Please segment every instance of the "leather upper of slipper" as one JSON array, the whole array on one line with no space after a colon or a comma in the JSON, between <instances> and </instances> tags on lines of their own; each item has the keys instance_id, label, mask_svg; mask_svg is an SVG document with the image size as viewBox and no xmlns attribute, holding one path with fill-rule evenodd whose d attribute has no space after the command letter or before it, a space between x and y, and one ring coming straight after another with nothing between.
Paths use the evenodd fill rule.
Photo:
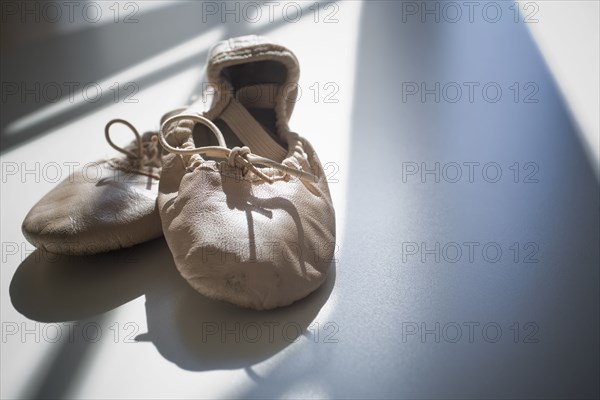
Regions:
<instances>
[{"instance_id":1,"label":"leather upper of slipper","mask_svg":"<svg viewBox=\"0 0 600 400\"><path fill-rule=\"evenodd\" d=\"M55 187L33 206L23 221L22 230L27 240L37 247L55 253L74 255L93 254L130 246L161 236L162 232L156 201L160 171L160 156L161 148L152 137L155 133L148 133L139 138L144 158L143 162L136 162L127 157L120 157L87 164L81 169L76 170L67 178ZM136 140L124 149L133 155L139 147Z\"/></svg>"},{"instance_id":2,"label":"leather upper of slipper","mask_svg":"<svg viewBox=\"0 0 600 400\"><path fill-rule=\"evenodd\" d=\"M209 297L256 309L268 309L287 305L311 293L325 281L334 256L335 244L335 217L325 174L314 149L306 139L288 130L287 121L291 108L282 107L281 84L267 72L273 65L254 63L257 57L262 61L296 60L289 50L252 39L230 39L214 47L208 68L210 78L234 89L221 92L209 111L200 116L196 113L188 112L164 124L161 130L167 152L163 153L163 169L159 189L158 202L165 237L180 273L199 292ZM232 74L222 72L232 66L240 66L236 73L253 75L240 80L242 86L230 81ZM205 117L215 128L205 129L222 138L212 141L196 132L206 124ZM269 111L279 108L277 121L269 121ZM272 89L276 96L264 96ZM244 68L244 60L253 68ZM260 80L261 75L267 77L266 82ZM278 53L270 60L268 54ZM258 73L256 68L268 68ZM266 117L260 120L263 109Z\"/></svg>"}]
</instances>

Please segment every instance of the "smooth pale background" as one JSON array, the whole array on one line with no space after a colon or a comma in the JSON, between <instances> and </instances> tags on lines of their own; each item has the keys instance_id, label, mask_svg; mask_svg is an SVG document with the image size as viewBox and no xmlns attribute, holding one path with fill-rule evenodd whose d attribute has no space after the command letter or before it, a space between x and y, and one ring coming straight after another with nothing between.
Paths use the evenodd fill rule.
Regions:
<instances>
[{"instance_id":1,"label":"smooth pale background","mask_svg":"<svg viewBox=\"0 0 600 400\"><path fill-rule=\"evenodd\" d=\"M99 83L105 96L95 104L76 98L52 103L3 101L1 318L3 323L1 398L200 398L273 397L316 398L587 397L598 396L598 2L536 1L538 23L514 22L508 3L500 3L505 15L493 25L476 13L475 22L439 23L404 14L406 2L346 2L314 11L314 2L296 3L304 7L303 18L295 24L282 18L283 1L275 10L276 22L264 15L255 23L223 21L211 15L204 24L201 4L139 2L138 24L114 23L104 4L105 17L93 25L77 18L74 23L15 27L21 34L3 38L2 81ZM20 232L20 223L32 205L55 185L49 163L58 163L66 177L66 162L86 163L113 154L103 139L103 125L113 117L126 118L142 131L156 129L161 114L189 101L201 90L206 49L221 38L250 33L265 34L292 48L301 62L301 97L290 126L311 140L328 169L337 218L338 244L336 272L321 291L293 307L269 313L250 313L201 299L178 277L163 240L95 258L58 260L35 254ZM538 104L513 103L508 92L499 103L402 101L402 82L499 82L505 90L514 82L537 82ZM482 179L454 183L402 179L402 163L496 162L502 166L505 179L493 185ZM202 342L202 323L296 323L306 331L294 344L277 337L274 343L235 343L229 335L224 343ZM500 243L507 255L497 264L483 261L450 263L411 256L403 263L402 243L461 243L471 241ZM480 334L469 344L466 329L458 343L431 335L405 337L407 324L436 325L496 322L504 331L499 343L487 343ZM513 263L509 247L513 242L538 244L538 264ZM539 166L536 184L512 183L510 164L534 162ZM514 343L510 325L536 323L538 343ZM113 83L137 82L136 103L113 102ZM100 325L103 334L92 344L75 328L75 339L69 342L68 323ZM39 163L39 173L21 176L22 162L30 169ZM61 327L62 338L52 344L56 327ZM334 24L323 19L336 9ZM17 175L6 174L16 164Z\"/></svg>"}]
</instances>

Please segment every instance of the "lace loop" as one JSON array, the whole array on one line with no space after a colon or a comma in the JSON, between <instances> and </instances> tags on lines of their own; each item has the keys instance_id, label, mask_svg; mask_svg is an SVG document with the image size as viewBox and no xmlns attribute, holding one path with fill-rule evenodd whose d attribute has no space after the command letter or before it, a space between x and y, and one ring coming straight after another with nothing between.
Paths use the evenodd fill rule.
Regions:
<instances>
[{"instance_id":1,"label":"lace loop","mask_svg":"<svg viewBox=\"0 0 600 400\"><path fill-rule=\"evenodd\" d=\"M129 172L135 173L150 177L158 180L160 176L152 171L150 167L150 172L142 170L147 166L160 165L160 152L158 146L158 139L156 135L152 136L151 141L144 142L141 136L135 127L127 121L122 119L113 119L106 124L105 129L105 137L109 145L114 149L127 156L127 160L115 159L108 160L109 164L114 168ZM113 142L110 136L110 127L118 122L128 127L135 135L135 147L137 154L125 148L120 147Z\"/></svg>"},{"instance_id":2,"label":"lace loop","mask_svg":"<svg viewBox=\"0 0 600 400\"><path fill-rule=\"evenodd\" d=\"M128 158L140 160L143 156L143 150L141 137L139 133L133 125L127 121L122 119L113 119L106 124L105 129L105 137L109 145L116 150L126 155ZM110 129L112 125L116 124L117 122L126 126L134 133L136 141L137 151L137 155L128 150L117 145L113 142L110 136Z\"/></svg>"},{"instance_id":3,"label":"lace loop","mask_svg":"<svg viewBox=\"0 0 600 400\"><path fill-rule=\"evenodd\" d=\"M177 114L179 115L174 115L168 118L163 122L159 132L159 139L161 144L164 148L172 153L187 155L191 155L201 153L195 148L190 148L180 149L170 146L166 140L164 131L166 127L170 126L173 122L177 122L183 120L191 120L195 122L200 123L208 127L210 131L214 134L218 142L219 146L207 146L203 148L215 147L226 148L226 142L219 128L210 120L198 114Z\"/></svg>"}]
</instances>

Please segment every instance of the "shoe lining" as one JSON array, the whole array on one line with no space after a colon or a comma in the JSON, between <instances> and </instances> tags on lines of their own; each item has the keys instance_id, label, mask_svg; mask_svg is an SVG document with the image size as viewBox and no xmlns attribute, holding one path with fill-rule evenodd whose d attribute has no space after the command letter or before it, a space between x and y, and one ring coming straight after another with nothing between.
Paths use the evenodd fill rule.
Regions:
<instances>
[{"instance_id":1,"label":"shoe lining","mask_svg":"<svg viewBox=\"0 0 600 400\"><path fill-rule=\"evenodd\" d=\"M223 77L232 84L236 91L242 87L259 84L285 84L287 77L287 68L281 62L269 60L265 60L234 65L223 69L221 73Z\"/></svg>"},{"instance_id":2,"label":"shoe lining","mask_svg":"<svg viewBox=\"0 0 600 400\"><path fill-rule=\"evenodd\" d=\"M239 99L249 113L260 125L269 136L285 149L287 145L283 143L276 127L276 112L274 108L252 107L252 96L264 96L273 100L275 93L267 85L281 85L285 83L287 78L287 69L285 65L277 61L266 60L235 65L225 68L221 72L223 78L231 83L235 92L234 97L240 89L256 85L260 90L260 85L265 85L260 92L253 91L250 97ZM201 124L196 124L192 132L194 142L197 147L210 146L218 146L217 140L207 127ZM232 129L221 118L214 121L221 131L228 146L232 148L251 144L242 142Z\"/></svg>"},{"instance_id":3,"label":"shoe lining","mask_svg":"<svg viewBox=\"0 0 600 400\"><path fill-rule=\"evenodd\" d=\"M277 61L268 60L259 61L234 65L223 69L221 72L222 77L231 83L236 92L243 87L265 84L271 84L282 85L286 82L287 76L287 69L285 65ZM247 104L246 108L251 115L258 121L266 132L278 143L285 148L286 146L277 133L276 122L276 113L274 109L270 109L250 107Z\"/></svg>"}]
</instances>

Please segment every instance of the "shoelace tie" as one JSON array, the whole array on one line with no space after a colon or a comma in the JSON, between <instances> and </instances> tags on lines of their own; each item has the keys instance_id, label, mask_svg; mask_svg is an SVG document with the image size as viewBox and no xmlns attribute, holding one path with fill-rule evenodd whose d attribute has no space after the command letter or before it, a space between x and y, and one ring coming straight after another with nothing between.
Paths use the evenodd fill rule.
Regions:
<instances>
[{"instance_id":1,"label":"shoelace tie","mask_svg":"<svg viewBox=\"0 0 600 400\"><path fill-rule=\"evenodd\" d=\"M314 175L299 168L292 168L272 160L253 154L248 146L228 148L222 133L219 129L213 122L199 114L179 114L166 119L163 123L159 132L159 140L164 149L174 154L187 155L203 154L209 157L226 159L229 166L241 168L244 174L249 170L262 180L269 183L273 183L274 179L268 176L255 166L262 165L276 169L287 175L293 176L307 182L312 183L318 181ZM215 136L218 142L218 146L191 147L191 144L186 143L183 148L172 147L166 140L165 133L165 128L180 120L189 120L206 125Z\"/></svg>"},{"instance_id":2,"label":"shoelace tie","mask_svg":"<svg viewBox=\"0 0 600 400\"><path fill-rule=\"evenodd\" d=\"M118 159L113 159L109 160L110 165L115 168L130 172L136 173L156 179L160 179L160 175L142 170L148 166L161 164L159 148L158 147L158 135L152 136L150 141L144 142L136 128L130 123L123 119L113 119L105 125L105 137L109 145L114 149L121 153L126 155L127 159L125 162ZM129 128L135 136L136 145L136 153L115 144L110 137L110 130L111 126L118 123L122 124ZM179 107L163 115L161 119L161 124L168 118L185 110L185 107Z\"/></svg>"},{"instance_id":3,"label":"shoelace tie","mask_svg":"<svg viewBox=\"0 0 600 400\"><path fill-rule=\"evenodd\" d=\"M106 124L105 129L105 138L110 146L119 152L126 155L127 159L126 163L115 159L111 160L111 166L130 172L137 173L157 179L159 179L159 175L143 170L152 164L157 165L160 161L160 154L158 148L158 140L157 136L153 136L150 141L143 142L141 136L135 127L127 121L122 119L113 119ZM114 143L110 136L110 127L115 124L122 124L129 128L135 134L135 145L136 151L135 153L125 148L119 146Z\"/></svg>"}]
</instances>

